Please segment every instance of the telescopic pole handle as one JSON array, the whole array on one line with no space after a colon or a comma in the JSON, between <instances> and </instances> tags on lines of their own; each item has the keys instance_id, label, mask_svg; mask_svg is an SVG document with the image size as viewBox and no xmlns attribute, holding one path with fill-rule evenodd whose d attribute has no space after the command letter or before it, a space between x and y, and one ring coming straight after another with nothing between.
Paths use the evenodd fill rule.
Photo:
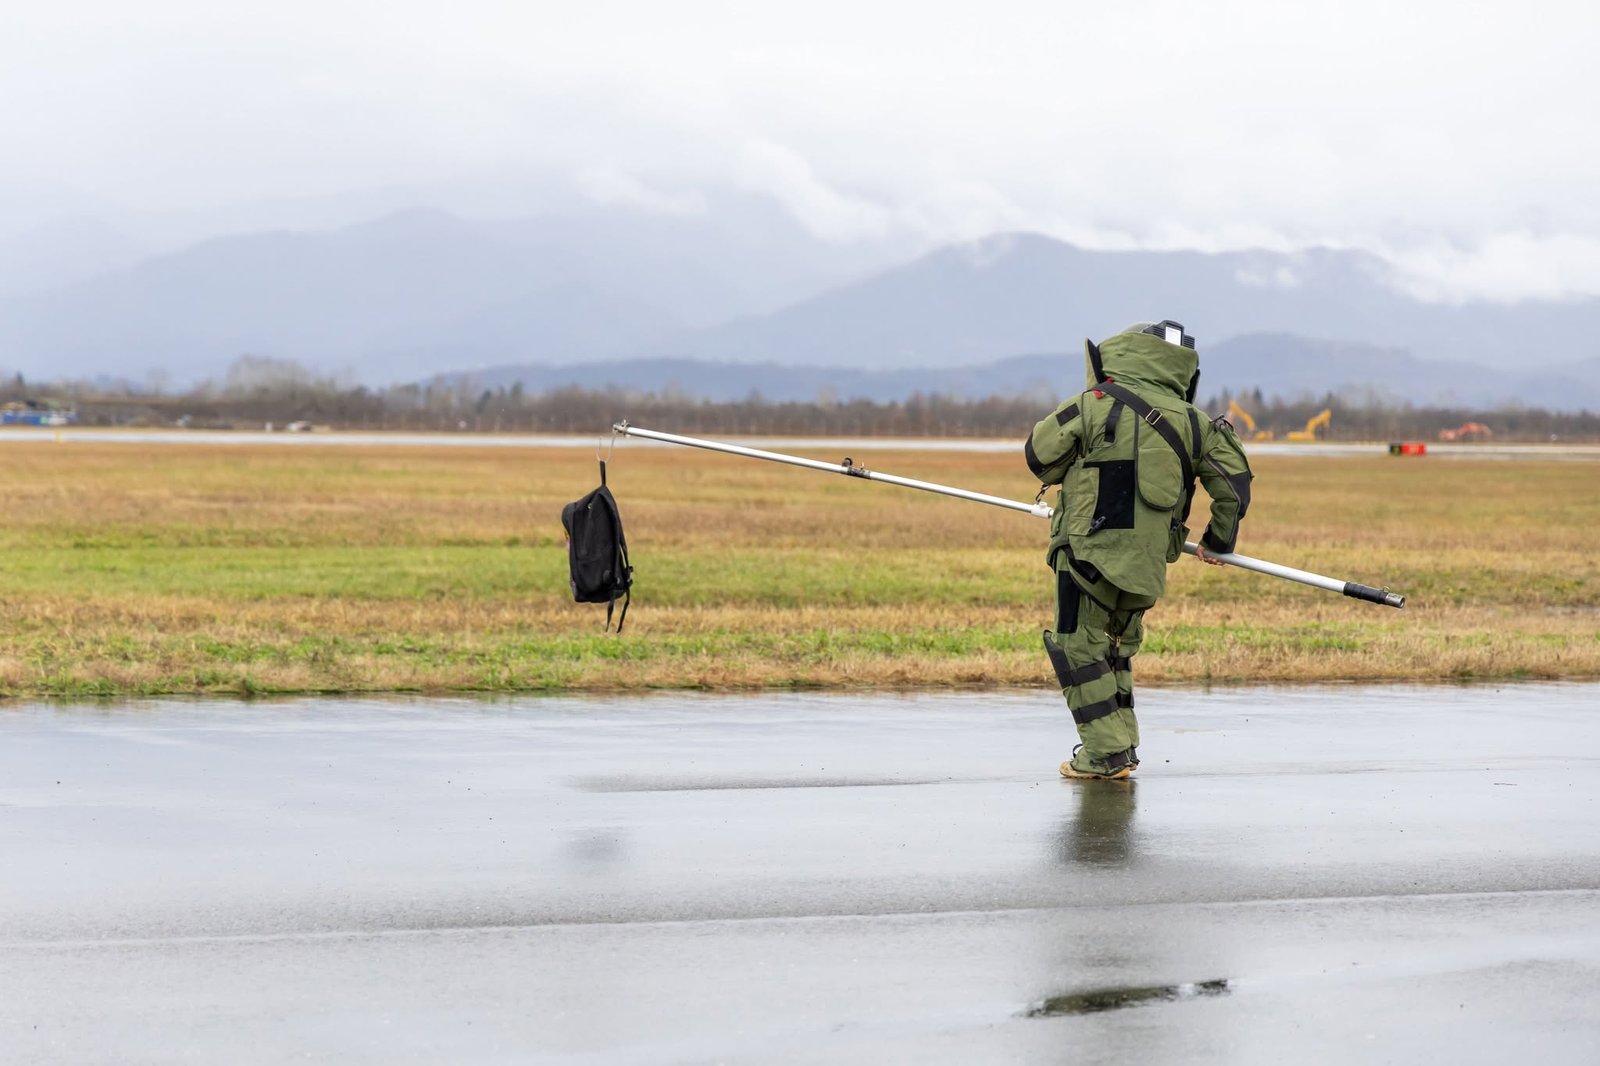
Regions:
<instances>
[{"instance_id":1,"label":"telescopic pole handle","mask_svg":"<svg viewBox=\"0 0 1600 1066\"><path fill-rule=\"evenodd\" d=\"M1354 598L1396 608L1403 608L1405 604L1405 599L1403 595L1386 590L1353 582L1347 582L1343 591L1344 595Z\"/></svg>"},{"instance_id":2,"label":"telescopic pole handle","mask_svg":"<svg viewBox=\"0 0 1600 1066\"><path fill-rule=\"evenodd\" d=\"M949 486L870 471L849 460L836 464L721 442L634 427L625 420L612 425L613 434L641 438L787 464L825 472L840 474L958 498L1027 513L1047 520L1053 517L1053 507L1041 502L1027 503ZM1233 553L1207 553L1207 557L1229 565L1319 588L1385 606L1403 609L1406 597L1399 594ZM1186 541L1182 551L1197 556L1197 544Z\"/></svg>"},{"instance_id":3,"label":"telescopic pole handle","mask_svg":"<svg viewBox=\"0 0 1600 1066\"><path fill-rule=\"evenodd\" d=\"M1399 609L1405 607L1405 597L1400 594L1354 582L1346 581L1235 553L1219 553L1208 551L1206 557L1225 564L1341 594L1368 602ZM1199 555L1195 542L1186 542L1182 550L1189 555Z\"/></svg>"}]
</instances>

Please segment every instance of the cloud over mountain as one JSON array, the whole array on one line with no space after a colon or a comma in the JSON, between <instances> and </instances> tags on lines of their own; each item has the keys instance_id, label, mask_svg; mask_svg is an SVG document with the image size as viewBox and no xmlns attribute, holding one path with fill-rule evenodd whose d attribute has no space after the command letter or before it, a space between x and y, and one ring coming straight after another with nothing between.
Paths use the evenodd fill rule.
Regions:
<instances>
[{"instance_id":1,"label":"cloud over mountain","mask_svg":"<svg viewBox=\"0 0 1600 1066\"><path fill-rule=\"evenodd\" d=\"M845 250L811 236L758 198L685 211L668 206L642 213L629 205L490 222L419 209L325 232L275 231L211 240L84 281L0 300L0 366L37 376L133 377L158 369L174 384L216 376L245 353L289 359L378 384L495 367L569 367L672 358L679 374L710 373L768 392L781 373L733 374L727 366L787 367L791 386L810 388L819 367L848 373L866 389L913 387L920 372L931 390L996 388L1019 357L1048 352L1073 357L1085 336L1100 338L1134 321L1178 318L1198 337L1212 386L1233 360L1231 386L1317 392L1364 387L1396 399L1440 400L1511 386L1528 403L1588 404L1591 369L1600 359L1600 300L1430 303L1402 291L1388 262L1366 253L1327 249L1217 253L1086 250L1039 234L1013 233L955 244L883 266L892 245ZM553 377L528 369L529 383Z\"/></svg>"}]
</instances>

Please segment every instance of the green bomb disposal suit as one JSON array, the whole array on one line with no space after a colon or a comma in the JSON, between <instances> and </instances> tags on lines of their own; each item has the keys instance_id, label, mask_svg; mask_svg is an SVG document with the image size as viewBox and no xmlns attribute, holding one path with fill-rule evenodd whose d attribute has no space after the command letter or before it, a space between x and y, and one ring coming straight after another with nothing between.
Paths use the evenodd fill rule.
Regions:
<instances>
[{"instance_id":1,"label":"green bomb disposal suit","mask_svg":"<svg viewBox=\"0 0 1600 1066\"><path fill-rule=\"evenodd\" d=\"M1210 521L1199 543L1210 553L1232 553L1250 500L1251 471L1238 439L1226 419L1211 420L1192 405L1198 378L1198 357L1181 326L1169 322L1158 325L1136 324L1096 345L1086 341L1089 388L1038 423L1024 447L1028 467L1044 485L1059 485L1047 558L1056 576L1057 600L1054 630L1044 632L1044 643L1077 727L1081 746L1060 771L1068 777L1124 777L1137 765L1138 724L1134 713L1131 662L1143 639L1143 613L1165 593L1167 565L1180 557L1197 478L1211 498Z\"/></svg>"}]
</instances>

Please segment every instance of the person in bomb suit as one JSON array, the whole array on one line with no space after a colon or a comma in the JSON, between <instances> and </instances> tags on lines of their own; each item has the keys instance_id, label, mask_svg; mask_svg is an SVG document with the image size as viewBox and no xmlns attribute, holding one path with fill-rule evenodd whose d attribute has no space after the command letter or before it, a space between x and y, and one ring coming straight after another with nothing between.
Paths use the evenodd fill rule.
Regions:
<instances>
[{"instance_id":1,"label":"person in bomb suit","mask_svg":"<svg viewBox=\"0 0 1600 1066\"><path fill-rule=\"evenodd\" d=\"M1124 778L1138 765L1139 728L1134 711L1132 663L1143 639L1143 614L1165 593L1167 565L1178 559L1189 531L1187 525L1197 479L1211 499L1210 521L1199 542L1199 559L1222 565L1210 555L1233 552L1250 500L1252 474L1241 444L1226 418L1210 419L1193 405L1200 371L1194 341L1177 322L1133 324L1098 345L1086 340L1089 388L1036 424L1024 448L1027 465L1044 487L1061 486L1052 519L1047 560L1056 577L1056 618L1042 639L1079 733L1079 744L1059 772L1075 778Z\"/></svg>"}]
</instances>

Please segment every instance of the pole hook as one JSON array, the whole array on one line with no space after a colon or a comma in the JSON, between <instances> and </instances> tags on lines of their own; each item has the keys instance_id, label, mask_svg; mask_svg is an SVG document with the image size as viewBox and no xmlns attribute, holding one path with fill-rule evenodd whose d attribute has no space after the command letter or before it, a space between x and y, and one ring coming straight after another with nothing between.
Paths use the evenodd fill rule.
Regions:
<instances>
[{"instance_id":1,"label":"pole hook","mask_svg":"<svg viewBox=\"0 0 1600 1066\"><path fill-rule=\"evenodd\" d=\"M599 467L601 486L607 486L607 467L613 453L618 435L626 432L627 422L613 424L609 440L598 437L596 447L596 456Z\"/></svg>"}]
</instances>

